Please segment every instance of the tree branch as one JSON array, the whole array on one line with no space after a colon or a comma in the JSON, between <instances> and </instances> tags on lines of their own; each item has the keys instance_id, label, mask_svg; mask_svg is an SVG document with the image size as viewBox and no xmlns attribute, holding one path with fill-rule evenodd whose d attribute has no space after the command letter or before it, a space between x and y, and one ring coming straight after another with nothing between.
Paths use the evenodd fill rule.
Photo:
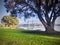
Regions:
<instances>
[{"instance_id":1,"label":"tree branch","mask_svg":"<svg viewBox=\"0 0 60 45\"><path fill-rule=\"evenodd\" d=\"M29 4L25 2L24 3L28 6L36 13L38 13L38 11Z\"/></svg>"}]
</instances>

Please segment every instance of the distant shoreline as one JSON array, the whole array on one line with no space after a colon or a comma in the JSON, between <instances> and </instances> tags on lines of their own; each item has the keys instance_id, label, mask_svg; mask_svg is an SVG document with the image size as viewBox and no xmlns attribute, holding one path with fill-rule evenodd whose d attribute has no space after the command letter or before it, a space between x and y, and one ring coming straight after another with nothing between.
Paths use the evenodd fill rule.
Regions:
<instances>
[{"instance_id":1,"label":"distant shoreline","mask_svg":"<svg viewBox=\"0 0 60 45\"><path fill-rule=\"evenodd\" d=\"M41 24L19 24L19 26L44 26ZM60 26L60 24L56 24L53 26Z\"/></svg>"}]
</instances>

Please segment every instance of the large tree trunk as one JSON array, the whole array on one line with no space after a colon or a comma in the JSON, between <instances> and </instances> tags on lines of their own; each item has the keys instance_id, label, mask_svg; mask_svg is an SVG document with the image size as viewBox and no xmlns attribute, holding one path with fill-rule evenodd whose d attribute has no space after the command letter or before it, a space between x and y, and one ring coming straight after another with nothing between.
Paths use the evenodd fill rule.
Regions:
<instances>
[{"instance_id":1,"label":"large tree trunk","mask_svg":"<svg viewBox=\"0 0 60 45\"><path fill-rule=\"evenodd\" d=\"M54 23L48 23L50 24L45 24L48 26L44 26L46 30L44 31L47 33L51 33L51 34L56 32L54 29Z\"/></svg>"}]
</instances>

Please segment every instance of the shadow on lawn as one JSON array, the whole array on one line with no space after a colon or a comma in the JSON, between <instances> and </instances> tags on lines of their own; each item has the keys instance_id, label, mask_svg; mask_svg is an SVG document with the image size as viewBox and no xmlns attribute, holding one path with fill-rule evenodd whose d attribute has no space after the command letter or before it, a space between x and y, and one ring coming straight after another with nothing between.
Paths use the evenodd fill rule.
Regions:
<instances>
[{"instance_id":1,"label":"shadow on lawn","mask_svg":"<svg viewBox=\"0 0 60 45\"><path fill-rule=\"evenodd\" d=\"M36 34L41 35L39 34L46 35L60 35L60 32L52 33L46 33L45 31L33 30L34 31L30 30L24 30L20 32L25 33L32 34Z\"/></svg>"}]
</instances>

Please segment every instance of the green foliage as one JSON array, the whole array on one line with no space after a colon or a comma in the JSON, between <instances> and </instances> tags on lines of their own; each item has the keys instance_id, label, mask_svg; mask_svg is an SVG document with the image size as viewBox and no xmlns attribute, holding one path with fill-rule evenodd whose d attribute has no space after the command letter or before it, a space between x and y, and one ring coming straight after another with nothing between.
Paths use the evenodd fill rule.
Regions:
<instances>
[{"instance_id":1,"label":"green foliage","mask_svg":"<svg viewBox=\"0 0 60 45\"><path fill-rule=\"evenodd\" d=\"M1 22L6 24L9 25L17 25L19 23L17 18L10 15L6 16L4 16L1 20Z\"/></svg>"},{"instance_id":2,"label":"green foliage","mask_svg":"<svg viewBox=\"0 0 60 45\"><path fill-rule=\"evenodd\" d=\"M28 34L30 33L26 34L28 33L23 33L22 30L10 29L0 29L0 45L60 45L60 35L52 35L44 34L46 35L41 34L37 35L38 34Z\"/></svg>"}]
</instances>

